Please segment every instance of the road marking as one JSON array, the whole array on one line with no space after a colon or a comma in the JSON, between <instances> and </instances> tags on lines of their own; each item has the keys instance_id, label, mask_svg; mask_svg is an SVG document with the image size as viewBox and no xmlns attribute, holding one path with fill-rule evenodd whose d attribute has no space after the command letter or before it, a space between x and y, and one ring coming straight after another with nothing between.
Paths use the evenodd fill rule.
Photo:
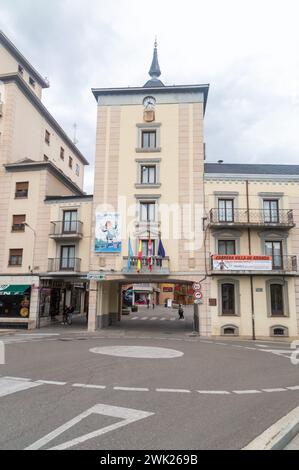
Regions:
<instances>
[{"instance_id":1,"label":"road marking","mask_svg":"<svg viewBox=\"0 0 299 470\"><path fill-rule=\"evenodd\" d=\"M148 317L144 317L140 319L142 320L145 321L143 320L148 320Z\"/></svg>"},{"instance_id":2,"label":"road marking","mask_svg":"<svg viewBox=\"0 0 299 470\"><path fill-rule=\"evenodd\" d=\"M170 359L180 357L184 355L183 352L171 349L156 347L129 346L128 346L110 346L106 347L99 347L90 349L90 352L97 354L102 354L111 356L132 358L157 359Z\"/></svg>"},{"instance_id":3,"label":"road marking","mask_svg":"<svg viewBox=\"0 0 299 470\"><path fill-rule=\"evenodd\" d=\"M164 321L168 319L164 317L160 319L160 321Z\"/></svg>"},{"instance_id":4,"label":"road marking","mask_svg":"<svg viewBox=\"0 0 299 470\"><path fill-rule=\"evenodd\" d=\"M268 348L269 346L268 345L258 344L255 346L262 348Z\"/></svg>"},{"instance_id":5,"label":"road marking","mask_svg":"<svg viewBox=\"0 0 299 470\"><path fill-rule=\"evenodd\" d=\"M153 321L159 319L157 318L159 317L154 317L149 320Z\"/></svg>"},{"instance_id":6,"label":"road marking","mask_svg":"<svg viewBox=\"0 0 299 470\"><path fill-rule=\"evenodd\" d=\"M299 390L299 386L292 386L290 387L285 387L289 390Z\"/></svg>"},{"instance_id":7,"label":"road marking","mask_svg":"<svg viewBox=\"0 0 299 470\"><path fill-rule=\"evenodd\" d=\"M16 381L29 382L31 382L31 379L27 378L18 377L10 376L6 376L3 378Z\"/></svg>"},{"instance_id":8,"label":"road marking","mask_svg":"<svg viewBox=\"0 0 299 470\"><path fill-rule=\"evenodd\" d=\"M60 336L60 333L27 333L16 333L16 336L29 337L47 337Z\"/></svg>"},{"instance_id":9,"label":"road marking","mask_svg":"<svg viewBox=\"0 0 299 470\"><path fill-rule=\"evenodd\" d=\"M113 387L114 390L121 391L136 391L138 392L149 391L149 388L143 388L127 387Z\"/></svg>"},{"instance_id":10,"label":"road marking","mask_svg":"<svg viewBox=\"0 0 299 470\"><path fill-rule=\"evenodd\" d=\"M157 387L156 392L171 393L191 393L191 391L186 389L174 389L162 388L158 388Z\"/></svg>"},{"instance_id":11,"label":"road marking","mask_svg":"<svg viewBox=\"0 0 299 470\"><path fill-rule=\"evenodd\" d=\"M85 384L72 384L72 387L80 388L91 389L103 389L103 390L107 388L106 386L97 385Z\"/></svg>"},{"instance_id":12,"label":"road marking","mask_svg":"<svg viewBox=\"0 0 299 470\"><path fill-rule=\"evenodd\" d=\"M259 390L236 390L234 391L233 392L233 393L238 394L258 394L263 393Z\"/></svg>"},{"instance_id":13,"label":"road marking","mask_svg":"<svg viewBox=\"0 0 299 470\"><path fill-rule=\"evenodd\" d=\"M63 443L57 446L51 448L48 450L64 450L85 442L135 422L152 416L155 413L106 405L102 404L98 404L74 418L47 435L37 441L24 450L38 450L45 446L62 434L79 423L84 419L94 414L107 416L109 417L121 419L121 421L112 425L101 428L95 431L81 436Z\"/></svg>"},{"instance_id":14,"label":"road marking","mask_svg":"<svg viewBox=\"0 0 299 470\"><path fill-rule=\"evenodd\" d=\"M214 391L200 390L196 391L200 394L206 394L219 395L223 394L221 395L229 395L232 394L228 391L220 391L222 390Z\"/></svg>"},{"instance_id":15,"label":"road marking","mask_svg":"<svg viewBox=\"0 0 299 470\"><path fill-rule=\"evenodd\" d=\"M27 381L29 380L22 381L7 377L3 377L5 378L0 378L0 397L2 397L10 395L21 391L30 389L38 386L41 385L33 382L31 382Z\"/></svg>"},{"instance_id":16,"label":"road marking","mask_svg":"<svg viewBox=\"0 0 299 470\"><path fill-rule=\"evenodd\" d=\"M136 320L140 317L134 317L132 318L130 319L132 320Z\"/></svg>"},{"instance_id":17,"label":"road marking","mask_svg":"<svg viewBox=\"0 0 299 470\"><path fill-rule=\"evenodd\" d=\"M262 389L263 392L271 393L274 392L283 392L287 390L284 388L273 388L271 389Z\"/></svg>"},{"instance_id":18,"label":"road marking","mask_svg":"<svg viewBox=\"0 0 299 470\"><path fill-rule=\"evenodd\" d=\"M68 382L52 381L42 380L38 380L35 382L39 384L52 385L65 386L67 383Z\"/></svg>"}]
</instances>

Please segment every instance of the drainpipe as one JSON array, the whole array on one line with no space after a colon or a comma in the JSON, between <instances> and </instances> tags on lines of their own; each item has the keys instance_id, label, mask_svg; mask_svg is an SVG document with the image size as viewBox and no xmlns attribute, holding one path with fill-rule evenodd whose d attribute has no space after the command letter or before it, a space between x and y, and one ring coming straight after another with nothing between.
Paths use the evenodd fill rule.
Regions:
<instances>
[{"instance_id":1,"label":"drainpipe","mask_svg":"<svg viewBox=\"0 0 299 470\"><path fill-rule=\"evenodd\" d=\"M255 327L255 314L254 295L253 280L253 276L251 273L250 277L250 281L251 301L251 308L252 328L252 340L256 340ZM247 211L247 220L248 224L250 222L249 203L249 182L250 181L246 180L246 191ZM249 255L253 254L252 253L251 242L251 230L249 226L248 227L248 245Z\"/></svg>"}]
</instances>

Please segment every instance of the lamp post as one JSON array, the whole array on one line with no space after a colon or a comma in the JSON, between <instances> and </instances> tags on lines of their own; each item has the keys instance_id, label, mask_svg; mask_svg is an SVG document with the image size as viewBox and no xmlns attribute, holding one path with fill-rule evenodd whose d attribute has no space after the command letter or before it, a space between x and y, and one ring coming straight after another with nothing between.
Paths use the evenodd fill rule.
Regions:
<instances>
[{"instance_id":1,"label":"lamp post","mask_svg":"<svg viewBox=\"0 0 299 470\"><path fill-rule=\"evenodd\" d=\"M25 221L24 226L28 228L32 231L32 232L34 236L33 250L32 255L32 265L30 270L32 275L34 273L35 259L35 253L36 241L37 233L36 235L36 230L27 223ZM40 294L39 285L38 287L38 291L37 306L37 310L36 327L39 328L40 328L40 317L39 308Z\"/></svg>"}]
</instances>

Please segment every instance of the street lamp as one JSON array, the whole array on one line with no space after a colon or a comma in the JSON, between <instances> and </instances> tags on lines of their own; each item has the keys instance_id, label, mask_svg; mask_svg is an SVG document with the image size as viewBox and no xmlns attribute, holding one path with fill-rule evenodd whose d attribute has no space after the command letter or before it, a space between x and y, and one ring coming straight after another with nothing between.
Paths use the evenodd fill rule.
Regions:
<instances>
[{"instance_id":1,"label":"street lamp","mask_svg":"<svg viewBox=\"0 0 299 470\"><path fill-rule=\"evenodd\" d=\"M32 260L31 273L33 273L34 267L35 249L36 237L36 233L35 229L32 228L28 223L24 222L24 226L27 227L33 232L34 236L33 252L32 256Z\"/></svg>"}]
</instances>

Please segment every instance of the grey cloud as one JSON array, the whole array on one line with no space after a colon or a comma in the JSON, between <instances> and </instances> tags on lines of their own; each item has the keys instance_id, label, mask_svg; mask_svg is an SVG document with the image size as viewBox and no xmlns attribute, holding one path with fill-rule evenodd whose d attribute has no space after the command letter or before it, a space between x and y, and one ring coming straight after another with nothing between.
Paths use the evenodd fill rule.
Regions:
<instances>
[{"instance_id":1,"label":"grey cloud","mask_svg":"<svg viewBox=\"0 0 299 470\"><path fill-rule=\"evenodd\" d=\"M299 62L295 53L295 45L299 38L298 29L293 31L294 41L290 42L289 27L285 22L279 37L275 24L270 24L267 9L261 10L258 2L248 2L248 7L252 18L255 7L259 13L259 25L257 29L246 26L245 18L240 18L245 24L238 24L238 18L233 16L235 3L228 0L223 21L214 14L216 2L190 1L184 9L179 1L152 0L151 4L136 0L114 0L110 2L102 0L53 0L49 2L41 0L0 0L0 26L11 38L25 55L42 74L48 76L52 87L44 92L44 103L72 137L74 121L78 124L79 147L92 164L87 170L85 188L89 193L92 189L92 175L95 147L96 104L91 92L91 87L128 86L140 86L145 83L150 65L154 35L158 32L159 48L159 58L164 82L168 84L193 83L211 83L205 123L208 161L222 159L229 162L297 163L298 153ZM273 10L279 20L277 5ZM281 10L281 15L286 15L285 10ZM248 30L253 37L248 38ZM233 36L228 36L231 29Z\"/></svg>"}]
</instances>

